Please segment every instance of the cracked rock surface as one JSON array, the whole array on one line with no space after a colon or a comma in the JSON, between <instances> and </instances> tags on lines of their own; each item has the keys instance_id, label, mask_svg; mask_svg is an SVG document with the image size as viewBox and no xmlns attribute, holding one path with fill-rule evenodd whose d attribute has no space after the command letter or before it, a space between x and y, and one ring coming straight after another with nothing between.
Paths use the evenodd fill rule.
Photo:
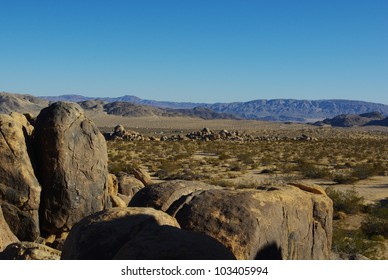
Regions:
<instances>
[{"instance_id":1,"label":"cracked rock surface","mask_svg":"<svg viewBox=\"0 0 388 280\"><path fill-rule=\"evenodd\" d=\"M57 233L69 230L77 222L88 215L110 207L110 202L108 194L108 175L106 141L94 123L85 116L83 111L78 104L67 102L56 102L41 111L36 121L34 134L35 138L35 152L39 168L37 174L42 187L40 211L41 229L48 233Z\"/></svg>"},{"instance_id":2,"label":"cracked rock surface","mask_svg":"<svg viewBox=\"0 0 388 280\"><path fill-rule=\"evenodd\" d=\"M0 205L2 206L4 217L13 233L21 240L33 241L40 235L38 214L40 199L41 187L35 175L33 164L34 160L31 157L31 135L33 131L33 127L29 124L27 120L23 115L17 113L13 113L9 115L0 114L0 121Z\"/></svg>"}]
</instances>

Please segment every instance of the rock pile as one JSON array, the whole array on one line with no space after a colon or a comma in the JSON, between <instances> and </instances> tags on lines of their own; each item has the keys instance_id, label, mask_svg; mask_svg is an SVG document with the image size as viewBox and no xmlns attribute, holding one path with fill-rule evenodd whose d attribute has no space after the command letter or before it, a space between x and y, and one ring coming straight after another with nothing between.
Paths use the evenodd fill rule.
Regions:
<instances>
[{"instance_id":1,"label":"rock pile","mask_svg":"<svg viewBox=\"0 0 388 280\"><path fill-rule=\"evenodd\" d=\"M121 140L136 141L140 141L149 140L149 138L144 136L137 132L129 130L125 130L125 129L122 125L118 125L114 128L113 132L104 133L104 136L106 140Z\"/></svg>"},{"instance_id":2,"label":"rock pile","mask_svg":"<svg viewBox=\"0 0 388 280\"><path fill-rule=\"evenodd\" d=\"M239 131L229 131L224 129L218 132L214 131L209 128L204 128L199 131L194 131L189 133L185 135L181 134L171 135L170 136L164 135L159 137L151 136L153 137L148 137L134 131L126 131L123 126L117 125L113 132L104 134L106 140L118 140L141 141L190 141L188 140L197 141L225 141L245 143L248 142L271 141L317 141L317 139L304 134L300 136L296 137L290 137L282 136L284 137L270 136L255 136L248 134L243 133Z\"/></svg>"},{"instance_id":3,"label":"rock pile","mask_svg":"<svg viewBox=\"0 0 388 280\"><path fill-rule=\"evenodd\" d=\"M26 117L20 114L0 115L0 181L1 231L7 233L1 236L7 239L0 242L0 249L11 242L37 241L42 236L46 237L52 234L60 235L64 232L69 231L74 224L86 216L111 206L107 191L108 185L107 153L105 140L93 122L86 118L81 108L76 103L58 102L42 110L33 127ZM17 239L13 238L4 226L4 221Z\"/></svg>"}]
</instances>

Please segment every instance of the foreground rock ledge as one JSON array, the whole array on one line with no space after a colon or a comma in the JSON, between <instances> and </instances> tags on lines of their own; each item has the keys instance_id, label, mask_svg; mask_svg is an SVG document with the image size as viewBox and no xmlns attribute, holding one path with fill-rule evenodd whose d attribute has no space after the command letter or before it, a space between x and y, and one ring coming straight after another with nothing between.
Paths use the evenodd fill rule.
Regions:
<instances>
[{"instance_id":1,"label":"foreground rock ledge","mask_svg":"<svg viewBox=\"0 0 388 280\"><path fill-rule=\"evenodd\" d=\"M129 205L138 207L151 205L167 212L176 218L182 229L204 233L216 239L230 249L237 259L304 259L309 260L330 259L332 235L332 215L333 211L332 202L318 186L306 186L299 184L264 189L218 189L210 186L205 187L201 184L201 190L193 187L193 182L187 183L186 191L183 190L184 181L179 181L178 191L166 191L166 183L145 187L136 194ZM179 198L178 192L182 194Z\"/></svg>"}]
</instances>

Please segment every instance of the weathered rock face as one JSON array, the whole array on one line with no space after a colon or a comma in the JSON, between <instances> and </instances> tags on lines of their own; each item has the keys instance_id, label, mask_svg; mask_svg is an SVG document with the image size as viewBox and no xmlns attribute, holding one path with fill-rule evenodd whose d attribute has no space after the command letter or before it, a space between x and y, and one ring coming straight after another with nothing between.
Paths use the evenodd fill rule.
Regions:
<instances>
[{"instance_id":1,"label":"weathered rock face","mask_svg":"<svg viewBox=\"0 0 388 280\"><path fill-rule=\"evenodd\" d=\"M0 203L3 207L4 216L14 234L21 240L33 241L40 235L39 226L38 211L39 207L41 188L39 183L35 176L34 170L32 164L33 160L31 151L32 149L30 137L33 128L22 114L13 113L10 115L0 115Z\"/></svg>"},{"instance_id":2,"label":"weathered rock face","mask_svg":"<svg viewBox=\"0 0 388 280\"><path fill-rule=\"evenodd\" d=\"M195 183L180 182L181 186L179 193L163 186L154 186L146 187L135 196L129 205L152 207L165 211L176 218L182 229L191 230L204 233L223 243L239 259L329 259L332 239L332 201L318 188L311 186L303 189L296 186L288 186L257 190L242 189L238 190L226 189L210 189L196 192L190 191ZM184 184L188 184L185 191Z\"/></svg>"},{"instance_id":3,"label":"weathered rock face","mask_svg":"<svg viewBox=\"0 0 388 280\"><path fill-rule=\"evenodd\" d=\"M211 190L222 189L219 187L200 182L195 182L179 180L174 181L169 181L154 185L148 186L137 192L128 205L134 207L151 207L168 213L173 216L176 214L177 209L196 195L206 190Z\"/></svg>"},{"instance_id":4,"label":"weathered rock face","mask_svg":"<svg viewBox=\"0 0 388 280\"><path fill-rule=\"evenodd\" d=\"M68 237L65 242L61 257L61 259L70 259L74 260L87 259L97 259L108 260L113 258L123 245L140 233L162 225L167 225L175 227L180 227L175 219L163 212L150 208L112 208L92 215L83 219L72 228Z\"/></svg>"},{"instance_id":5,"label":"weathered rock face","mask_svg":"<svg viewBox=\"0 0 388 280\"><path fill-rule=\"evenodd\" d=\"M145 186L151 185L154 184L151 177L147 171L141 168L133 168L132 171L136 179L140 180L144 185Z\"/></svg>"},{"instance_id":6,"label":"weathered rock face","mask_svg":"<svg viewBox=\"0 0 388 280\"><path fill-rule=\"evenodd\" d=\"M45 245L31 242L18 242L9 245L4 251L0 253L0 260L60 260L60 251L49 247Z\"/></svg>"},{"instance_id":7,"label":"weathered rock face","mask_svg":"<svg viewBox=\"0 0 388 280\"><path fill-rule=\"evenodd\" d=\"M175 227L167 226L162 226L149 229L137 235L123 246L117 253L113 259L130 260L231 260L235 259L234 255L224 246L219 242L205 234L191 231L185 231Z\"/></svg>"},{"instance_id":8,"label":"weathered rock face","mask_svg":"<svg viewBox=\"0 0 388 280\"><path fill-rule=\"evenodd\" d=\"M132 198L138 191L144 187L144 184L139 180L135 178L135 177L123 172L122 172L118 174L118 192L121 194Z\"/></svg>"},{"instance_id":9,"label":"weathered rock face","mask_svg":"<svg viewBox=\"0 0 388 280\"><path fill-rule=\"evenodd\" d=\"M118 181L117 177L113 174L108 173L108 193L111 195L117 195L118 193Z\"/></svg>"},{"instance_id":10,"label":"weathered rock face","mask_svg":"<svg viewBox=\"0 0 388 280\"><path fill-rule=\"evenodd\" d=\"M87 216L110 206L110 201L108 195L108 187L107 152L104 138L97 128L84 114L82 109L76 103L62 102L57 102L42 110L37 118L35 126L35 149L38 165L38 178L42 186L40 212L41 228L48 233L53 233L67 231L78 221Z\"/></svg>"},{"instance_id":11,"label":"weathered rock face","mask_svg":"<svg viewBox=\"0 0 388 280\"><path fill-rule=\"evenodd\" d=\"M4 218L1 206L0 207L0 252L2 251L10 244L18 241L17 237L13 234Z\"/></svg>"}]
</instances>

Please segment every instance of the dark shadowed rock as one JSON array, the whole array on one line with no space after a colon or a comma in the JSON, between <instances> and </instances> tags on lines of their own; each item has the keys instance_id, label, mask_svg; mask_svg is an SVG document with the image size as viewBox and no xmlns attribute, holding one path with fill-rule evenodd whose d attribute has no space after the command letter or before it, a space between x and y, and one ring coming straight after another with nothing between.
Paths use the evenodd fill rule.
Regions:
<instances>
[{"instance_id":1,"label":"dark shadowed rock","mask_svg":"<svg viewBox=\"0 0 388 280\"><path fill-rule=\"evenodd\" d=\"M132 239L142 231L145 232L161 225L167 225L176 227L180 227L175 219L163 212L150 208L112 208L92 215L83 219L73 227L64 245L61 257L63 259L95 259L108 260L113 258L123 245Z\"/></svg>"},{"instance_id":2,"label":"dark shadowed rock","mask_svg":"<svg viewBox=\"0 0 388 280\"><path fill-rule=\"evenodd\" d=\"M42 110L37 118L35 128L35 146L38 164L38 178L42 186L42 191L40 211L41 228L46 232L53 233L67 231L78 221L87 216L110 206L110 202L107 190L108 186L107 153L105 140L93 122L86 118L82 109L76 103L62 102L57 102Z\"/></svg>"},{"instance_id":3,"label":"dark shadowed rock","mask_svg":"<svg viewBox=\"0 0 388 280\"><path fill-rule=\"evenodd\" d=\"M4 218L1 206L0 207L0 252L4 250L9 244L19 241L15 235L13 234Z\"/></svg>"},{"instance_id":4,"label":"dark shadowed rock","mask_svg":"<svg viewBox=\"0 0 388 280\"><path fill-rule=\"evenodd\" d=\"M0 255L0 260L60 260L60 251L49 247L45 245L31 242L18 242L9 245Z\"/></svg>"},{"instance_id":5,"label":"dark shadowed rock","mask_svg":"<svg viewBox=\"0 0 388 280\"><path fill-rule=\"evenodd\" d=\"M121 259L122 260L222 260L226 259L231 260L235 259L232 253L224 246L219 242L212 238L204 234L190 231L185 231L175 227L167 226L161 226L145 230L137 235L123 246L113 258L117 260Z\"/></svg>"},{"instance_id":6,"label":"dark shadowed rock","mask_svg":"<svg viewBox=\"0 0 388 280\"><path fill-rule=\"evenodd\" d=\"M132 199L129 204L129 206L134 207L151 207L168 213L173 216L178 207L184 203L196 194L207 190L222 189L219 187L200 182L195 182L179 180L174 181L169 181L145 187L137 193Z\"/></svg>"},{"instance_id":7,"label":"dark shadowed rock","mask_svg":"<svg viewBox=\"0 0 388 280\"><path fill-rule=\"evenodd\" d=\"M0 115L0 203L3 207L4 216L16 236L21 240L34 241L40 234L39 227L38 210L39 208L41 188L38 181L35 176L33 165L33 161L31 141L31 135L33 128L22 114L13 113L10 115Z\"/></svg>"}]
</instances>

